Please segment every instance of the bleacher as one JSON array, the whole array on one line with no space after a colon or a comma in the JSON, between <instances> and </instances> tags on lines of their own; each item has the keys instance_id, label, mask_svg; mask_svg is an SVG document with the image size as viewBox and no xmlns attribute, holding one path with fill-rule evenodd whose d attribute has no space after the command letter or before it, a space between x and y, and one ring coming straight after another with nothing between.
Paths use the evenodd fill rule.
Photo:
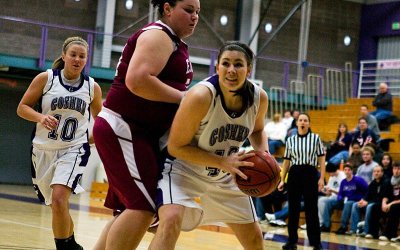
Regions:
<instances>
[{"instance_id":1,"label":"bleacher","mask_svg":"<svg viewBox=\"0 0 400 250\"><path fill-rule=\"evenodd\" d=\"M334 141L337 134L338 126L340 122L346 123L349 129L352 130L356 127L360 116L360 106L364 104L368 105L370 111L374 110L372 104L373 98L363 98L359 99L355 98L350 98L343 104L328 105L327 110L315 110L309 111L311 122L311 127L314 132L320 135L323 141ZM394 160L400 160L400 124L396 123L391 125L388 131L381 131L380 135L382 139L393 139L394 141L390 143L388 152L391 154ZM400 118L400 98L393 98L393 114L399 118Z\"/></svg>"}]
</instances>

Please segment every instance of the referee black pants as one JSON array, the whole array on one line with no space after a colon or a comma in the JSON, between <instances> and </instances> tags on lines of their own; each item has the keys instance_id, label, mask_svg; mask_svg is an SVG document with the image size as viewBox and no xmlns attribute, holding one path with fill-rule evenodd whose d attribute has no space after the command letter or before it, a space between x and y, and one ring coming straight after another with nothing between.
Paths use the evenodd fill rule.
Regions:
<instances>
[{"instance_id":1,"label":"referee black pants","mask_svg":"<svg viewBox=\"0 0 400 250\"><path fill-rule=\"evenodd\" d=\"M296 244L298 240L298 234L297 232L299 224L300 208L301 199L304 198L305 213L307 229L307 235L311 246L319 246L321 242L320 231L320 227L318 215L318 185L319 173L314 166L306 165L294 165L290 167L287 183L288 187L289 217L288 220L288 230L289 238L288 242Z\"/></svg>"}]
</instances>

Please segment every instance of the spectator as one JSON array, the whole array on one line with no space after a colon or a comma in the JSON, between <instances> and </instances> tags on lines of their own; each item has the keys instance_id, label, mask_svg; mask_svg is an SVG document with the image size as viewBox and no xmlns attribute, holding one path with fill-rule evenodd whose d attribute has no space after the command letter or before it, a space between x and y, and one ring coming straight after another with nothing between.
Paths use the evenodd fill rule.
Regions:
<instances>
[{"instance_id":1,"label":"spectator","mask_svg":"<svg viewBox=\"0 0 400 250\"><path fill-rule=\"evenodd\" d=\"M282 123L284 123L286 127L286 128L288 131L291 126L294 119L292 116L291 111L289 110L285 110L284 113L282 120Z\"/></svg>"},{"instance_id":2,"label":"spectator","mask_svg":"<svg viewBox=\"0 0 400 250\"><path fill-rule=\"evenodd\" d=\"M292 114L293 120L291 125L287 133L288 138L289 137L293 135L297 134L297 130L298 130L296 123L298 118L300 114L300 111L296 109L294 110L293 110Z\"/></svg>"},{"instance_id":3,"label":"spectator","mask_svg":"<svg viewBox=\"0 0 400 250\"><path fill-rule=\"evenodd\" d=\"M353 170L353 174L356 174L358 167L363 163L361 151L361 147L358 141L354 141L351 146L351 150L352 152L347 161L345 164L349 165Z\"/></svg>"},{"instance_id":4,"label":"spectator","mask_svg":"<svg viewBox=\"0 0 400 250\"><path fill-rule=\"evenodd\" d=\"M335 141L331 143L330 147L327 151L327 155L328 163L338 166L342 160L346 162L349 156L349 149L352 138L351 134L349 133L348 132L348 128L346 124L344 123L340 123L338 127L338 132Z\"/></svg>"},{"instance_id":5,"label":"spectator","mask_svg":"<svg viewBox=\"0 0 400 250\"><path fill-rule=\"evenodd\" d=\"M379 124L382 120L389 118L392 114L392 96L388 91L388 86L385 82L381 82L379 85L378 93L379 92L373 101L373 106L377 108L376 109L375 111L371 112L371 115L375 116L375 117Z\"/></svg>"},{"instance_id":6,"label":"spectator","mask_svg":"<svg viewBox=\"0 0 400 250\"><path fill-rule=\"evenodd\" d=\"M363 178L368 184L372 181L372 175L374 167L378 165L378 163L372 160L375 153L374 149L371 147L367 146L362 149L362 158L364 162L362 165L360 165L357 171L356 175Z\"/></svg>"},{"instance_id":7,"label":"spectator","mask_svg":"<svg viewBox=\"0 0 400 250\"><path fill-rule=\"evenodd\" d=\"M377 120L374 116L369 113L368 106L364 104L362 106L361 104L360 111L361 117L365 118L368 124L368 128L372 130L376 135L379 135L380 132L379 127ZM361 128L357 127L356 130L358 130Z\"/></svg>"},{"instance_id":8,"label":"spectator","mask_svg":"<svg viewBox=\"0 0 400 250\"><path fill-rule=\"evenodd\" d=\"M323 211L323 227L328 230L330 230L331 223L331 219L330 219L333 209L343 209L341 219L341 225L338 231L335 232L338 234L345 234L348 222L350 218L352 206L354 202L358 202L361 198L365 196L368 188L368 184L360 177L353 175L353 171L349 165L344 165L344 172L346 177L340 184L338 195L336 200L332 199L327 201L325 207Z\"/></svg>"},{"instance_id":9,"label":"spectator","mask_svg":"<svg viewBox=\"0 0 400 250\"><path fill-rule=\"evenodd\" d=\"M367 120L363 117L361 117L358 122L358 126L359 130L355 131L353 135L352 142L353 143L354 141L358 141L362 149L365 145L371 143L375 145L376 145L378 140L379 140L379 136L372 131L368 126ZM352 152L352 147L349 150L350 156Z\"/></svg>"},{"instance_id":10,"label":"spectator","mask_svg":"<svg viewBox=\"0 0 400 250\"><path fill-rule=\"evenodd\" d=\"M322 193L326 195L325 196L321 196L318 200L318 204L319 220L321 228L321 232L329 232L330 228L329 227L325 227L323 223L323 212L325 209L326 204L329 200L333 200L336 201L338 192L339 192L340 184L346 177L345 173L343 171L339 170L337 166L330 164L329 163L326 167L326 171L329 175L328 183L327 184L322 191Z\"/></svg>"},{"instance_id":11,"label":"spectator","mask_svg":"<svg viewBox=\"0 0 400 250\"><path fill-rule=\"evenodd\" d=\"M267 220L271 225L276 226L274 225L281 226L286 226L286 224L285 220L288 218L289 214L289 204L290 203L286 202L285 206L280 210L272 214L268 213L265 214ZM300 211L304 211L304 201L301 201L300 206Z\"/></svg>"},{"instance_id":12,"label":"spectator","mask_svg":"<svg viewBox=\"0 0 400 250\"><path fill-rule=\"evenodd\" d=\"M392 184L387 186L384 191L382 203L382 211L387 214L387 223L383 235L379 237L379 240L386 241L390 239L393 241L400 242L400 238L397 234L399 224L400 214L400 161L395 161L393 165L393 176L391 177L390 184Z\"/></svg>"},{"instance_id":13,"label":"spectator","mask_svg":"<svg viewBox=\"0 0 400 250\"><path fill-rule=\"evenodd\" d=\"M280 147L284 146L285 138L287 133L287 129L281 120L281 114L277 113L273 115L273 120L267 123L264 129L264 130L268 136L268 140L269 150L270 154L275 154L277 149Z\"/></svg>"},{"instance_id":14,"label":"spectator","mask_svg":"<svg viewBox=\"0 0 400 250\"><path fill-rule=\"evenodd\" d=\"M360 221L361 213L365 213L364 231L359 235L368 238L377 238L379 229L376 222L374 225L376 226L370 227L373 222L371 220L372 214L374 210L374 206L381 207L382 197L383 199L382 193L383 189L382 188L384 181L383 174L383 170L382 166L376 165L373 170L373 176L374 178L370 184L369 184L367 193L363 199L358 202L353 204L351 215L351 228L348 234L352 234L356 232L358 223Z\"/></svg>"},{"instance_id":15,"label":"spectator","mask_svg":"<svg viewBox=\"0 0 400 250\"><path fill-rule=\"evenodd\" d=\"M384 153L382 158L381 160L381 164L380 164L383 168L384 174L384 178L388 180L390 180L393 174L392 167L393 162L392 157L389 153Z\"/></svg>"}]
</instances>

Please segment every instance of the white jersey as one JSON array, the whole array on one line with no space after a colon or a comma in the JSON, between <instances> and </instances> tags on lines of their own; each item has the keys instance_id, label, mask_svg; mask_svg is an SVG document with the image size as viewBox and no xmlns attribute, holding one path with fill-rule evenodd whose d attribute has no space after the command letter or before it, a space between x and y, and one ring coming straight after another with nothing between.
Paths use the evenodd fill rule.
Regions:
<instances>
[{"instance_id":1,"label":"white jersey","mask_svg":"<svg viewBox=\"0 0 400 250\"><path fill-rule=\"evenodd\" d=\"M199 129L191 143L206 151L213 152L218 155L227 156L233 153L237 153L244 142L253 131L260 104L260 88L254 84L254 101L253 105L241 114L228 114L223 105L222 94L219 89L218 80L218 76L215 75L199 83L209 88L213 95L210 107L206 115L202 120ZM190 171L198 175L202 178L213 181L218 181L229 174L217 168L206 166L192 166L188 163L178 159L176 159L174 163L180 164Z\"/></svg>"},{"instance_id":2,"label":"white jersey","mask_svg":"<svg viewBox=\"0 0 400 250\"><path fill-rule=\"evenodd\" d=\"M50 131L41 124L37 122L36 127L35 136L33 140L33 145L40 149L49 149L54 150L66 148L88 142L88 128L91 117L90 110L90 103L92 102L94 94L94 79L85 75L81 75L81 83L75 87L64 84L61 75L61 70L55 69L47 70L48 76L48 80L43 90L43 94L41 99L39 113L52 115L59 120L58 127L54 130Z\"/></svg>"}]
</instances>

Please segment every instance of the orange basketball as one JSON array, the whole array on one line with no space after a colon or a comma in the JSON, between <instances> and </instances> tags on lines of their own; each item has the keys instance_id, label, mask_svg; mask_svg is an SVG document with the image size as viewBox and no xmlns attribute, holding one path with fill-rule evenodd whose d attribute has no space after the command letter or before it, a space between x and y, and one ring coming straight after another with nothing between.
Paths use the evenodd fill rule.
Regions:
<instances>
[{"instance_id":1,"label":"orange basketball","mask_svg":"<svg viewBox=\"0 0 400 250\"><path fill-rule=\"evenodd\" d=\"M273 156L268 153L259 151L254 151L253 149L254 156L244 160L246 161L255 163L253 167L239 167L239 169L249 178L246 180L237 175L236 176L236 182L240 190L244 193L250 196L257 197L261 197L265 196L269 194L275 190L280 181L280 173L281 169L276 161Z\"/></svg>"}]
</instances>

